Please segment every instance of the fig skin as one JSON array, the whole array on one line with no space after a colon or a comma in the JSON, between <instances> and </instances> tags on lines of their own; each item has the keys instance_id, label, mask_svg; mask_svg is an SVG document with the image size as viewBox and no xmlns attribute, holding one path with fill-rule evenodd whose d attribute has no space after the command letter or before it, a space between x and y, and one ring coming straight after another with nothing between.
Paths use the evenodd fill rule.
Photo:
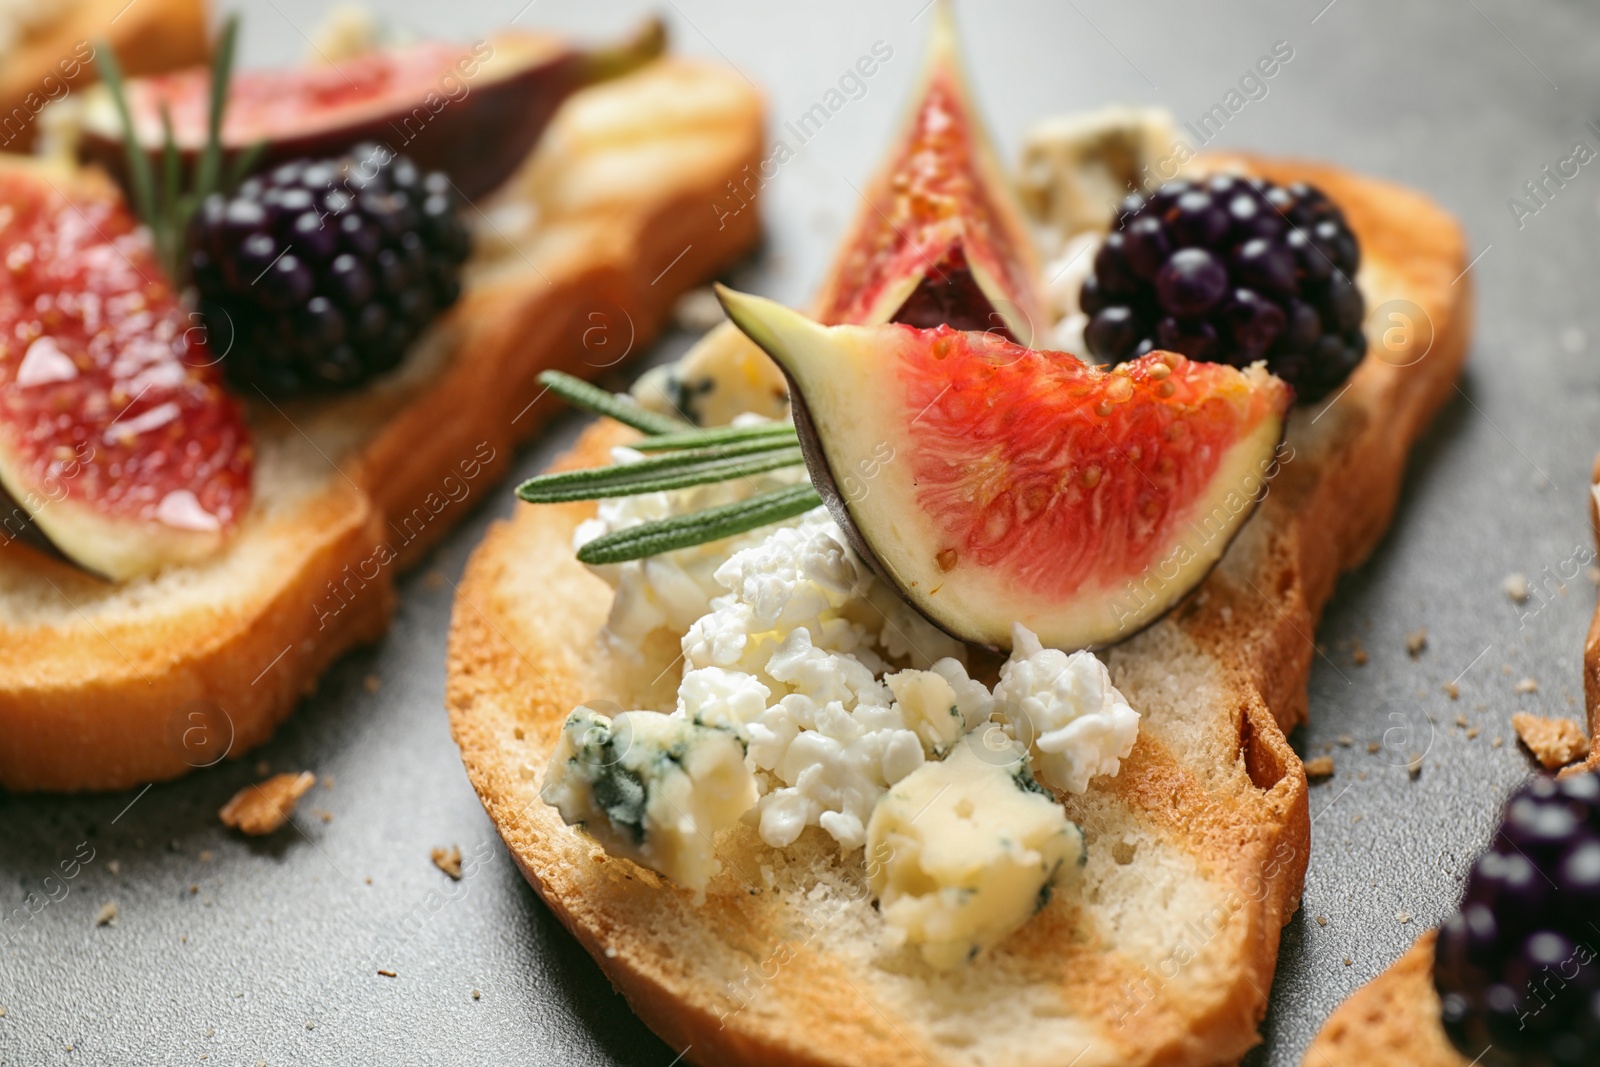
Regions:
<instances>
[{"instance_id":1,"label":"fig skin","mask_svg":"<svg viewBox=\"0 0 1600 1067\"><path fill-rule=\"evenodd\" d=\"M258 173L292 160L337 157L359 142L375 141L404 154L424 170L446 172L465 198L477 198L500 186L533 150L559 106L579 88L627 73L662 54L667 40L662 22L652 18L624 43L586 52L537 33L503 32L473 46L460 45L459 60L483 68L475 77L462 77L455 68L443 67L421 77L405 91L387 93L353 113L319 116L313 111L275 129L239 129L232 111L223 133L223 152L230 160L259 143L263 146L250 172ZM79 147L80 160L101 165L126 186L127 164L123 133L108 93L98 85L89 95ZM162 148L154 103L140 104L142 87L174 84L168 80L132 79L129 84L130 103L152 164L160 166ZM180 159L187 172L203 150L203 132L187 130L175 116ZM209 93L209 79L203 72L191 72L178 92ZM439 83L448 75L469 88L462 96L446 100ZM428 97L442 102L436 111L423 104ZM234 75L234 85L252 76L247 72ZM272 71L262 77L283 78L293 75Z\"/></svg>"}]
</instances>

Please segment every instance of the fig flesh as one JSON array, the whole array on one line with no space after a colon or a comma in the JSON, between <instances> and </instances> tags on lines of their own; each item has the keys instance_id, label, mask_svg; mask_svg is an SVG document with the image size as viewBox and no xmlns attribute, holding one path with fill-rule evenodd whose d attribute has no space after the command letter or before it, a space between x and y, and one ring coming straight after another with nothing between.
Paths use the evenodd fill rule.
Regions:
<instances>
[{"instance_id":1,"label":"fig flesh","mask_svg":"<svg viewBox=\"0 0 1600 1067\"><path fill-rule=\"evenodd\" d=\"M113 184L98 174L37 162L10 159L0 165L0 258L11 268L0 274L0 484L11 498L0 549L30 526L17 520L19 508L37 531L74 562L105 577L120 580L209 555L218 548L249 507L254 462L249 433L238 406L226 392L197 317L186 314L157 264L148 236L129 212Z\"/></svg>"},{"instance_id":2,"label":"fig flesh","mask_svg":"<svg viewBox=\"0 0 1600 1067\"><path fill-rule=\"evenodd\" d=\"M1013 622L1021 622L1051 648L1093 648L1121 641L1160 617L1202 580L1252 513L1276 473L1291 390L1259 366L1242 370L1159 351L1105 371L1070 355L1030 350L987 331L924 330L902 325L824 327L771 301L718 288L729 318L781 366L789 382L795 420L813 483L860 555L929 619L962 641L1007 648Z\"/></svg>"},{"instance_id":3,"label":"fig flesh","mask_svg":"<svg viewBox=\"0 0 1600 1067\"><path fill-rule=\"evenodd\" d=\"M477 197L495 188L516 169L532 149L559 105L578 88L628 72L661 54L666 38L660 22L650 21L631 39L609 49L582 51L550 35L509 31L471 45L432 41L379 49L335 64L233 74L221 140L229 157L262 145L254 170L264 170L291 159L336 157L358 143L374 141L408 157L422 169L446 171L465 197ZM165 104L171 116L174 140L184 162L191 165L206 143L211 72L206 66L128 81L129 108L141 143L157 162L164 142L160 111ZM127 169L122 127L109 91L100 85L86 93L80 154L120 176Z\"/></svg>"},{"instance_id":4,"label":"fig flesh","mask_svg":"<svg viewBox=\"0 0 1600 1067\"><path fill-rule=\"evenodd\" d=\"M945 323L957 328L994 329L1006 338L1028 343L1051 322L1039 283L1039 264L1009 182L999 165L966 85L948 3L935 5L933 36L913 105L891 153L863 194L864 203L816 302L816 319L827 324L901 322L924 327Z\"/></svg>"}]
</instances>

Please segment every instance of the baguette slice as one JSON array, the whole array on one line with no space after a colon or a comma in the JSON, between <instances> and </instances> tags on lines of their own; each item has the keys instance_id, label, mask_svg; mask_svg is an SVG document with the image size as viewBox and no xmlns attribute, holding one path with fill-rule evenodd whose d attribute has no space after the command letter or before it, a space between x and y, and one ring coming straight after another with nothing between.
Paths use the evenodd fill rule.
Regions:
<instances>
[{"instance_id":1,"label":"baguette slice","mask_svg":"<svg viewBox=\"0 0 1600 1067\"><path fill-rule=\"evenodd\" d=\"M255 506L228 547L214 559L115 586L18 542L0 543L0 785L13 790L113 789L178 775L263 742L337 655L384 632L394 601L393 580L490 492L516 445L561 408L533 379L550 366L591 377L648 342L677 296L750 247L758 236L756 212L744 212L720 226L713 205L727 182L760 158L763 102L741 77L719 66L662 60L629 77L583 91L567 102L526 166L477 212L478 241L463 297L385 380L344 398L276 404L257 396L251 415L258 451Z\"/></svg>"},{"instance_id":2,"label":"baguette slice","mask_svg":"<svg viewBox=\"0 0 1600 1067\"><path fill-rule=\"evenodd\" d=\"M20 153L30 150L39 133L38 114L45 104L85 88L96 79L92 59L104 42L109 45L129 76L157 73L202 63L209 54L207 18L204 0L140 0L132 5L126 0L30 0L29 6L38 5L50 11L37 31L23 37L0 64L0 150Z\"/></svg>"},{"instance_id":3,"label":"baguette slice","mask_svg":"<svg viewBox=\"0 0 1600 1067\"><path fill-rule=\"evenodd\" d=\"M1437 931L1428 931L1396 962L1345 1000L1331 1015L1308 1050L1303 1064L1313 1067L1469 1067L1469 1063L1448 1040L1440 1022L1440 1001L1433 982L1434 947ZM1591 751L1587 760L1562 769L1562 775L1600 769L1600 604L1586 636L1584 652L1584 682ZM1596 458L1589 500L1592 527L1600 544L1600 457Z\"/></svg>"},{"instance_id":4,"label":"baguette slice","mask_svg":"<svg viewBox=\"0 0 1600 1067\"><path fill-rule=\"evenodd\" d=\"M710 882L706 904L634 863L613 858L538 799L544 767L563 720L576 703L608 698L622 704L596 637L606 617L610 590L573 560L570 538L592 506L525 507L493 529L468 566L453 613L447 705L470 779L528 880L655 1031L692 1063L810 1065L1049 1064L1100 1067L1231 1064L1258 1041L1282 925L1297 906L1308 853L1307 777L1284 732L1305 716L1312 632L1339 573L1369 553L1393 514L1407 451L1455 382L1469 339L1472 301L1462 231L1422 195L1323 166L1220 156L1208 164L1318 184L1342 205L1364 248L1361 282L1371 308L1401 298L1423 310L1433 325L1385 351L1374 323L1373 350L1344 393L1291 419L1289 457L1261 509L1196 596L1154 627L1107 654L1115 683L1144 717L1138 742L1116 778L1098 780L1085 796L1063 798L1090 841L1081 887L1060 893L1018 932L965 967L941 975L881 946L882 923L870 900L858 855L842 862L830 840L813 828L785 853L769 849L744 825L717 839L724 870ZM590 429L566 463L597 464L626 431L605 423Z\"/></svg>"}]
</instances>

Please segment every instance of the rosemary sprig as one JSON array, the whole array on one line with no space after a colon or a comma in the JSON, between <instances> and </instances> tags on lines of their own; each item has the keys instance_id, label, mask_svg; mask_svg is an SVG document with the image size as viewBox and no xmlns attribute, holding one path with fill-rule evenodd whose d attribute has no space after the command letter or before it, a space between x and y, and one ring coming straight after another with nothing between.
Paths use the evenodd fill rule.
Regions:
<instances>
[{"instance_id":1,"label":"rosemary sprig","mask_svg":"<svg viewBox=\"0 0 1600 1067\"><path fill-rule=\"evenodd\" d=\"M160 108L162 134L160 183L135 127L128 98L126 79L112 49L102 40L96 50L104 82L112 99L122 128L127 169L136 211L151 233L159 261L173 282L181 286L187 280L186 241L190 223L201 202L214 192L231 190L259 158L264 142L238 154L224 174L221 132L231 79L239 18L232 14L225 21L213 56L207 138L194 167L192 186L184 188L183 163L165 101Z\"/></svg>"},{"instance_id":2,"label":"rosemary sprig","mask_svg":"<svg viewBox=\"0 0 1600 1067\"><path fill-rule=\"evenodd\" d=\"M529 503L554 503L617 497L682 488L746 477L802 463L803 457L798 447L780 448L746 446L675 453L638 462L540 476L523 483L517 490L518 497Z\"/></svg>"},{"instance_id":3,"label":"rosemary sprig","mask_svg":"<svg viewBox=\"0 0 1600 1067\"><path fill-rule=\"evenodd\" d=\"M538 378L547 389L579 408L615 419L648 435L630 446L642 452L661 453L633 463L543 475L521 484L516 493L528 503L555 503L625 496L732 480L804 463L794 428L786 424L701 429L645 409L629 396L611 393L563 372L545 371ZM822 503L810 484L802 484L768 492L742 501L687 513L607 534L588 542L577 554L581 562L594 565L623 562L706 543L792 518Z\"/></svg>"},{"instance_id":4,"label":"rosemary sprig","mask_svg":"<svg viewBox=\"0 0 1600 1067\"><path fill-rule=\"evenodd\" d=\"M746 500L639 525L595 538L578 550L577 557L581 562L592 565L619 563L707 543L795 517L819 505L822 500L808 483L768 492Z\"/></svg>"},{"instance_id":5,"label":"rosemary sprig","mask_svg":"<svg viewBox=\"0 0 1600 1067\"><path fill-rule=\"evenodd\" d=\"M557 371L544 371L537 378L551 392L575 406L593 413L606 416L647 434L658 435L677 434L692 429L687 422L649 411L628 396L611 393L574 376Z\"/></svg>"},{"instance_id":6,"label":"rosemary sprig","mask_svg":"<svg viewBox=\"0 0 1600 1067\"><path fill-rule=\"evenodd\" d=\"M725 426L650 437L632 444L631 447L644 452L652 452L709 447L748 441L793 444L797 440L795 428L786 422L744 427Z\"/></svg>"}]
</instances>

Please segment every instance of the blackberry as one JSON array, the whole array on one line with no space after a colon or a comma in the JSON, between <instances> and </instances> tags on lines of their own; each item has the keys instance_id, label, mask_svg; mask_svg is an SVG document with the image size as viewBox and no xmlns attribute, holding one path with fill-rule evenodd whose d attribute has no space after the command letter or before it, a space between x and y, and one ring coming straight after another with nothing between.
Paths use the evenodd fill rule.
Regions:
<instances>
[{"instance_id":1,"label":"blackberry","mask_svg":"<svg viewBox=\"0 0 1600 1067\"><path fill-rule=\"evenodd\" d=\"M1263 358L1271 371L1295 387L1299 402L1312 402L1328 394L1354 370L1366 351L1363 298L1352 280L1359 264L1359 246L1339 209L1322 192L1304 183L1280 186L1252 177L1217 175L1200 182L1173 181L1149 196L1129 195L1119 209L1119 224L1102 245L1080 295L1080 307L1089 317L1084 340L1095 359L1116 363L1156 349L1174 350L1194 359L1244 366Z\"/></svg>"},{"instance_id":2,"label":"blackberry","mask_svg":"<svg viewBox=\"0 0 1600 1067\"><path fill-rule=\"evenodd\" d=\"M1443 924L1438 936L1434 977L1441 999L1444 1028L1463 1055L1488 1067L1571 1067L1594 1064L1600 1044L1600 878L1600 775L1590 772L1558 780L1542 776L1520 789L1507 804L1503 825L1492 847L1474 862L1460 909Z\"/></svg>"},{"instance_id":3,"label":"blackberry","mask_svg":"<svg viewBox=\"0 0 1600 1067\"><path fill-rule=\"evenodd\" d=\"M363 146L338 159L293 161L246 181L229 197L209 196L196 214L190 247L190 268L214 352L222 353L224 369L232 382L278 395L349 388L395 366L426 325L459 297L461 265L469 250L469 234L459 216L460 198L444 173L422 173L410 160L377 146Z\"/></svg>"}]
</instances>

